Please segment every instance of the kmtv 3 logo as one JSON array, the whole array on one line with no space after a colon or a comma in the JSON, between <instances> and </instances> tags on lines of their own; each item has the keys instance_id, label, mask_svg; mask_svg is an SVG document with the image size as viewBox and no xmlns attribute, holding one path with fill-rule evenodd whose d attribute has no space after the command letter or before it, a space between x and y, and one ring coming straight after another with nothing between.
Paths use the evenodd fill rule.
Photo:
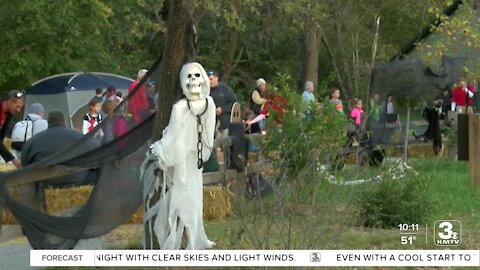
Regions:
<instances>
[{"instance_id":1,"label":"kmtv 3 logo","mask_svg":"<svg viewBox=\"0 0 480 270\"><path fill-rule=\"evenodd\" d=\"M311 263L312 262L317 263L321 262L321 256L320 252L312 252L310 256Z\"/></svg>"},{"instance_id":2,"label":"kmtv 3 logo","mask_svg":"<svg viewBox=\"0 0 480 270\"><path fill-rule=\"evenodd\" d=\"M434 239L435 245L440 246L459 246L462 241L462 229L461 222L457 220L437 220L434 225Z\"/></svg>"}]
</instances>

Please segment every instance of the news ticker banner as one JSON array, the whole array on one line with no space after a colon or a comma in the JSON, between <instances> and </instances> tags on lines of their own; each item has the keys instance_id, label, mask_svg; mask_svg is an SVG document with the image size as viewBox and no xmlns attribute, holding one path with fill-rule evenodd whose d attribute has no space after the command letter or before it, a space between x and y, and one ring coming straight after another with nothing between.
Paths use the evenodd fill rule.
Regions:
<instances>
[{"instance_id":1,"label":"news ticker banner","mask_svg":"<svg viewBox=\"0 0 480 270\"><path fill-rule=\"evenodd\" d=\"M432 267L463 266L480 267L480 250L315 250L187 250L30 250L30 265L38 267L69 266L109 267L128 266L132 267L167 266L187 267L191 266L206 267L220 266L227 267L240 267L287 266L291 267L354 266L427 266Z\"/></svg>"}]
</instances>

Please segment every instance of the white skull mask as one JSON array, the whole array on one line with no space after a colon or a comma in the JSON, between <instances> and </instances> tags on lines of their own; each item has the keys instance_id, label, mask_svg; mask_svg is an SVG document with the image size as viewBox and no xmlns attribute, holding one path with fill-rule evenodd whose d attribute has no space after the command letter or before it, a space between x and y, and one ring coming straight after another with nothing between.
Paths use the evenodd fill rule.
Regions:
<instances>
[{"instance_id":1,"label":"white skull mask","mask_svg":"<svg viewBox=\"0 0 480 270\"><path fill-rule=\"evenodd\" d=\"M192 62L184 65L180 72L180 81L183 92L187 99L191 101L202 100L206 98L210 93L210 83L207 75L205 70L202 65L196 62Z\"/></svg>"}]
</instances>

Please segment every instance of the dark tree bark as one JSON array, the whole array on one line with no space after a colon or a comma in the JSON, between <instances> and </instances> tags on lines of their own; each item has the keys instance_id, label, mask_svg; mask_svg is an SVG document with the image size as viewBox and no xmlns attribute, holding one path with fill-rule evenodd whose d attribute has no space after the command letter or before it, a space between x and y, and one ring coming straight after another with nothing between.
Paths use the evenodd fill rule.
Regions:
<instances>
[{"instance_id":1,"label":"dark tree bark","mask_svg":"<svg viewBox=\"0 0 480 270\"><path fill-rule=\"evenodd\" d=\"M329 57L330 62L334 70L337 80L341 89L345 89L345 86L343 78L340 72L339 67L336 62L334 53L324 33L320 27L320 33L322 41L325 46L327 53Z\"/></svg>"},{"instance_id":2,"label":"dark tree bark","mask_svg":"<svg viewBox=\"0 0 480 270\"><path fill-rule=\"evenodd\" d=\"M193 28L194 23L193 18L194 9L198 8L198 2L183 0L170 1L170 7L168 25L166 36L165 49L164 47L162 62L160 66L160 76L158 79L159 93L158 106L153 135L152 140L155 141L161 138L162 132L168 123L172 106L179 97L181 93L179 83L179 73L182 65L193 57Z\"/></svg>"},{"instance_id":3,"label":"dark tree bark","mask_svg":"<svg viewBox=\"0 0 480 270\"><path fill-rule=\"evenodd\" d=\"M307 35L299 35L298 38L296 45L297 47L296 52L297 50L296 59L296 66L295 71L296 85L299 92L301 94L305 81L304 82L306 71L305 69L306 65L305 66L306 58L306 49L305 51L306 46L305 37Z\"/></svg>"},{"instance_id":4,"label":"dark tree bark","mask_svg":"<svg viewBox=\"0 0 480 270\"><path fill-rule=\"evenodd\" d=\"M228 81L228 80L230 76L235 59L235 53L237 49L238 37L238 35L236 30L232 28L231 27L227 33L227 47L225 52L224 61L220 69L223 82L224 81Z\"/></svg>"},{"instance_id":5,"label":"dark tree bark","mask_svg":"<svg viewBox=\"0 0 480 270\"><path fill-rule=\"evenodd\" d=\"M306 27L305 36L306 34L305 41L305 81L312 81L317 88L318 84L318 75L319 61L320 41L319 34L320 36L319 30L319 26L314 19L308 18Z\"/></svg>"},{"instance_id":6,"label":"dark tree bark","mask_svg":"<svg viewBox=\"0 0 480 270\"><path fill-rule=\"evenodd\" d=\"M224 61L220 69L223 81L228 81L229 78L234 66L235 60L235 54L237 50L238 46L238 33L234 26L230 26L227 33L227 43L224 57ZM239 6L238 5L238 1L231 1L231 5L232 13L237 14ZM236 17L235 15L231 17Z\"/></svg>"},{"instance_id":7,"label":"dark tree bark","mask_svg":"<svg viewBox=\"0 0 480 270\"><path fill-rule=\"evenodd\" d=\"M163 130L167 126L173 104L178 100L181 94L179 83L179 73L182 65L193 57L194 49L194 35L193 30L195 10L198 10L198 2L186 0L173 0L168 3L169 8L168 15L168 25L165 46L162 59L158 81L159 93L158 106L153 134L152 141L156 141L161 138ZM145 223L146 249L159 249L158 242L154 234L150 234L150 228L154 228L152 222ZM158 201L160 192L157 192L148 204L152 206Z\"/></svg>"},{"instance_id":8,"label":"dark tree bark","mask_svg":"<svg viewBox=\"0 0 480 270\"><path fill-rule=\"evenodd\" d=\"M336 34L337 42L337 46L340 57L342 68L345 75L343 84L344 88L340 89L342 93L343 99L348 99L352 94L353 87L351 79L352 79L351 73L349 58L350 60L349 54L345 51L346 46L344 44L344 40L342 30L342 19L345 19L341 13L342 5L341 1L335 0L333 6L333 13L335 18L334 22L334 26Z\"/></svg>"}]
</instances>

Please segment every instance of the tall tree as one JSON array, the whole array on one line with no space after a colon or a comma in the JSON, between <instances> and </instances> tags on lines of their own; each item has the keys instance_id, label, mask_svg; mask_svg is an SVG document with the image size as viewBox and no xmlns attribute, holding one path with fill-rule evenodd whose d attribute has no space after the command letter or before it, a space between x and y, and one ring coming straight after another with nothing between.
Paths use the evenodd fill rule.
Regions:
<instances>
[{"instance_id":1,"label":"tall tree","mask_svg":"<svg viewBox=\"0 0 480 270\"><path fill-rule=\"evenodd\" d=\"M318 84L319 61L320 45L320 33L319 28L320 26L317 21L313 17L309 16L306 20L305 31L305 63L304 61L305 69L305 81L312 81L316 87Z\"/></svg>"},{"instance_id":2,"label":"tall tree","mask_svg":"<svg viewBox=\"0 0 480 270\"><path fill-rule=\"evenodd\" d=\"M185 62L193 57L194 49L194 17L200 3L187 0L174 0L167 2L170 7L168 14L168 23L164 51L160 68L160 72L158 80L160 92L159 101L152 140L155 141L161 139L163 129L167 126L170 117L171 109L178 98L180 93L179 80L179 73L182 66ZM146 248L158 249L159 247L155 236L151 234L152 223L155 217L152 217L152 219L146 222ZM160 196L160 190L147 202L151 207L157 202Z\"/></svg>"}]
</instances>

